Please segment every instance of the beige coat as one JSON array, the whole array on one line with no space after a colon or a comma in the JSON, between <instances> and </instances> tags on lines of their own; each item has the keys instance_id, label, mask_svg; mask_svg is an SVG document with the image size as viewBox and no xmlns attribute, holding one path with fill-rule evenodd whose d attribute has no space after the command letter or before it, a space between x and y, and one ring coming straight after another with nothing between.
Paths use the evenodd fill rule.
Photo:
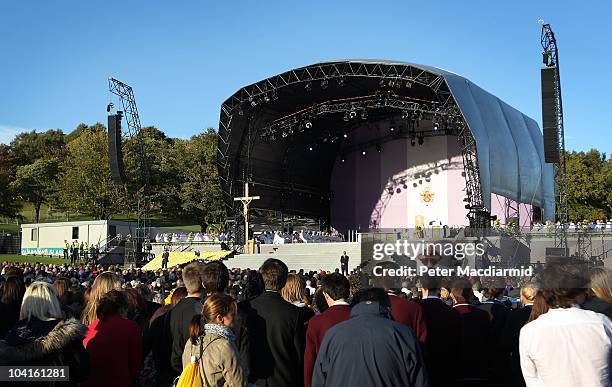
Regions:
<instances>
[{"instance_id":1,"label":"beige coat","mask_svg":"<svg viewBox=\"0 0 612 387\"><path fill-rule=\"evenodd\" d=\"M202 357L199 361L200 372L203 382L203 386L224 387L243 387L247 385L247 376L240 363L239 353L235 344L220 336L215 334L207 334L198 338L198 344L201 342L203 348ZM194 345L188 339L182 357L183 369L191 362L191 356L200 357L200 345Z\"/></svg>"}]
</instances>

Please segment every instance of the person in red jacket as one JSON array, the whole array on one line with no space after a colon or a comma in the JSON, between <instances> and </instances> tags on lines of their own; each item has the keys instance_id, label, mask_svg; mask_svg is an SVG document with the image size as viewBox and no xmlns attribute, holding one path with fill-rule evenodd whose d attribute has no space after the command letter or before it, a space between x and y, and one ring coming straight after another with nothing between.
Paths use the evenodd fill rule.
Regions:
<instances>
[{"instance_id":1,"label":"person in red jacket","mask_svg":"<svg viewBox=\"0 0 612 387\"><path fill-rule=\"evenodd\" d=\"M424 347L427 337L427 327L422 307L417 302L409 301L399 296L400 289L384 289L387 291L391 305L391 314L394 320L412 329L417 337L418 341L422 348Z\"/></svg>"},{"instance_id":2,"label":"person in red jacket","mask_svg":"<svg viewBox=\"0 0 612 387\"><path fill-rule=\"evenodd\" d=\"M346 320L350 317L351 308L345 300L349 297L350 289L350 284L347 278L339 273L332 273L326 276L320 281L322 291L329 308L319 315L311 318L308 322L306 334L306 343L304 357L304 383L305 387L310 387L312 382L312 376L313 370L319 349L326 332L335 325Z\"/></svg>"},{"instance_id":3,"label":"person in red jacket","mask_svg":"<svg viewBox=\"0 0 612 387\"><path fill-rule=\"evenodd\" d=\"M90 356L90 365L91 371L85 385L91 387L101 386L130 387L135 385L141 363L142 349L140 329L136 323L125 318L127 310L127 301L122 291L118 290L112 290L101 298L98 304L96 313L98 318L89 325L87 335L82 342Z\"/></svg>"}]
</instances>

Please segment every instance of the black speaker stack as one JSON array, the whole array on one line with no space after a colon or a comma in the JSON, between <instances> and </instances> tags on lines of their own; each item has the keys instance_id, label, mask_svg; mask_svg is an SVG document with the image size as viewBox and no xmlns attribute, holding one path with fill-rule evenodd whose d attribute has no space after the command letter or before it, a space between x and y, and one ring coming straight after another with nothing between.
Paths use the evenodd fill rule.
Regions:
<instances>
[{"instance_id":1,"label":"black speaker stack","mask_svg":"<svg viewBox=\"0 0 612 387\"><path fill-rule=\"evenodd\" d=\"M118 111L117 114L108 115L108 144L110 167L112 179L115 182L119 184L123 184L127 181L125 173L122 150L121 122L122 116L122 112Z\"/></svg>"},{"instance_id":2,"label":"black speaker stack","mask_svg":"<svg viewBox=\"0 0 612 387\"><path fill-rule=\"evenodd\" d=\"M544 142L545 163L558 163L560 160L560 153L558 135L557 108L557 102L555 88L556 67L546 67L541 70L542 107L543 136Z\"/></svg>"}]
</instances>

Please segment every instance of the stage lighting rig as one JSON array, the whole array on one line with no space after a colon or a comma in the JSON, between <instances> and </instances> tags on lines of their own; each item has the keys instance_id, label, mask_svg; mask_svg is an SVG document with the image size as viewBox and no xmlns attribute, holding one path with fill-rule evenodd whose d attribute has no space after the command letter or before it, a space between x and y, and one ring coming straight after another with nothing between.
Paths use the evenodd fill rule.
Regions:
<instances>
[{"instance_id":1,"label":"stage lighting rig","mask_svg":"<svg viewBox=\"0 0 612 387\"><path fill-rule=\"evenodd\" d=\"M424 143L424 139L422 135L421 134L418 138L418 143L421 147Z\"/></svg>"}]
</instances>

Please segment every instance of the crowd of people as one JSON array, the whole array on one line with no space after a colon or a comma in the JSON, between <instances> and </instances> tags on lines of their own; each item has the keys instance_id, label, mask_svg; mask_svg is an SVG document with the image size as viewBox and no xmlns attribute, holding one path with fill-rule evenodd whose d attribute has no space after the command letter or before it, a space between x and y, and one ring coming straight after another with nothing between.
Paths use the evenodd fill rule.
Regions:
<instances>
[{"instance_id":1,"label":"crowd of people","mask_svg":"<svg viewBox=\"0 0 612 387\"><path fill-rule=\"evenodd\" d=\"M256 237L260 244L278 244L301 243L318 243L341 242L343 241L343 236L336 231L328 232L304 230L290 232L286 231L281 232L279 231L266 231L262 232Z\"/></svg>"},{"instance_id":2,"label":"crowd of people","mask_svg":"<svg viewBox=\"0 0 612 387\"><path fill-rule=\"evenodd\" d=\"M478 278L443 279L436 277L420 277L414 286L397 287L358 270L346 277L339 272L292 272L278 259L267 259L258 270L228 269L222 261L189 263L185 266L148 272L135 268L80 264L47 265L2 263L0 270L0 365L60 365L69 367L70 385L99 386L168 386L195 376L203 386L534 386L611 386L612 284L609 270L594 268L587 283L572 266L550 265L520 289L520 303L514 305L508 297L509 287L483 287Z\"/></svg>"},{"instance_id":3,"label":"crowd of people","mask_svg":"<svg viewBox=\"0 0 612 387\"><path fill-rule=\"evenodd\" d=\"M156 234L155 239L155 243L181 243L204 242L218 242L216 243L224 242L229 240L229 236L224 233L218 233L212 232L208 233L202 232L190 233L186 233L160 233Z\"/></svg>"}]
</instances>

